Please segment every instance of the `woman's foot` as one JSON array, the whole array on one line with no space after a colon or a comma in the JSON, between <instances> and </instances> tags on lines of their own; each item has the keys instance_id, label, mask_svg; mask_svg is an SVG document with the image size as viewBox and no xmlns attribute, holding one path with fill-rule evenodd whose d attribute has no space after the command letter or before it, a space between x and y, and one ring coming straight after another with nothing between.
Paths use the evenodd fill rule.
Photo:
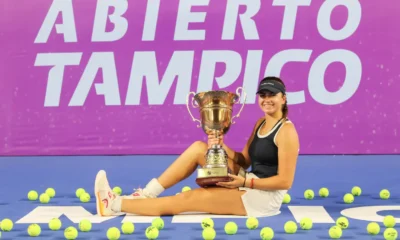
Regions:
<instances>
[{"instance_id":1,"label":"woman's foot","mask_svg":"<svg viewBox=\"0 0 400 240\"><path fill-rule=\"evenodd\" d=\"M113 211L112 206L114 202L119 200L120 202L119 196L116 196L109 185L106 174L105 170L101 170L97 173L95 181L95 190L94 188L96 199L96 207L98 215L103 216L109 216L113 215L119 211Z\"/></svg>"}]
</instances>

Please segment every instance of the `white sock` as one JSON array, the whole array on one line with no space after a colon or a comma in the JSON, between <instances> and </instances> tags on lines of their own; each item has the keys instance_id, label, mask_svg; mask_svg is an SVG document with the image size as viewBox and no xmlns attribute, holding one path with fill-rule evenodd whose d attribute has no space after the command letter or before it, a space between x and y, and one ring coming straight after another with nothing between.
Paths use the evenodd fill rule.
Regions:
<instances>
[{"instance_id":1,"label":"white sock","mask_svg":"<svg viewBox=\"0 0 400 240\"><path fill-rule=\"evenodd\" d=\"M111 205L111 210L117 213L121 212L122 202L122 197L120 196L116 196L116 199L114 199Z\"/></svg>"},{"instance_id":2,"label":"white sock","mask_svg":"<svg viewBox=\"0 0 400 240\"><path fill-rule=\"evenodd\" d=\"M154 198L159 196L165 189L164 188L159 182L156 178L153 178L146 186L143 190L144 194L148 196L154 197Z\"/></svg>"}]
</instances>

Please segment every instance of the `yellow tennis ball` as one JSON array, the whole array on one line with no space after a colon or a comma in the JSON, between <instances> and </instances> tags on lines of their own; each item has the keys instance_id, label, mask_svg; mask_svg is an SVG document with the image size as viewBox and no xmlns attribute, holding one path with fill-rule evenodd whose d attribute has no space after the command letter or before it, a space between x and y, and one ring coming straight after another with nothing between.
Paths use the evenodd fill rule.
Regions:
<instances>
[{"instance_id":1,"label":"yellow tennis ball","mask_svg":"<svg viewBox=\"0 0 400 240\"><path fill-rule=\"evenodd\" d=\"M203 229L210 227L213 228L214 226L214 221L210 218L205 218L203 219L201 224Z\"/></svg>"},{"instance_id":2,"label":"yellow tennis ball","mask_svg":"<svg viewBox=\"0 0 400 240\"><path fill-rule=\"evenodd\" d=\"M292 234L296 233L296 232L298 228L297 224L293 221L287 221L284 226L284 229L286 233Z\"/></svg>"},{"instance_id":3,"label":"yellow tennis ball","mask_svg":"<svg viewBox=\"0 0 400 240\"><path fill-rule=\"evenodd\" d=\"M76 228L72 226L68 227L64 230L64 237L69 240L73 240L77 238L78 236L78 232Z\"/></svg>"},{"instance_id":4,"label":"yellow tennis ball","mask_svg":"<svg viewBox=\"0 0 400 240\"><path fill-rule=\"evenodd\" d=\"M34 201L38 199L38 193L36 191L32 190L28 192L28 196L27 194L29 200Z\"/></svg>"},{"instance_id":5,"label":"yellow tennis ball","mask_svg":"<svg viewBox=\"0 0 400 240\"><path fill-rule=\"evenodd\" d=\"M389 228L393 228L396 224L395 218L391 215L388 215L384 217L384 221L383 222L385 226L385 227Z\"/></svg>"},{"instance_id":6,"label":"yellow tennis ball","mask_svg":"<svg viewBox=\"0 0 400 240\"><path fill-rule=\"evenodd\" d=\"M291 199L291 196L287 193L286 193L283 198L283 203L286 204L290 203Z\"/></svg>"},{"instance_id":7,"label":"yellow tennis ball","mask_svg":"<svg viewBox=\"0 0 400 240\"><path fill-rule=\"evenodd\" d=\"M80 198L81 194L87 192L82 188L78 188L75 193L76 197L79 198Z\"/></svg>"},{"instance_id":8,"label":"yellow tennis ball","mask_svg":"<svg viewBox=\"0 0 400 240\"><path fill-rule=\"evenodd\" d=\"M146 237L149 239L157 239L159 234L159 230L155 227L154 226L151 226L147 227L147 228L145 232Z\"/></svg>"},{"instance_id":9,"label":"yellow tennis ball","mask_svg":"<svg viewBox=\"0 0 400 240\"><path fill-rule=\"evenodd\" d=\"M338 226L332 226L329 230L329 236L333 239L337 239L341 237L342 235L342 228Z\"/></svg>"},{"instance_id":10,"label":"yellow tennis ball","mask_svg":"<svg viewBox=\"0 0 400 240\"><path fill-rule=\"evenodd\" d=\"M354 196L352 194L348 193L346 193L343 198L343 199L345 203L349 204L354 202Z\"/></svg>"},{"instance_id":11,"label":"yellow tennis ball","mask_svg":"<svg viewBox=\"0 0 400 240\"><path fill-rule=\"evenodd\" d=\"M257 218L253 217L249 217L248 219L247 217L246 224L247 228L253 230L258 228L259 222Z\"/></svg>"},{"instance_id":12,"label":"yellow tennis ball","mask_svg":"<svg viewBox=\"0 0 400 240\"><path fill-rule=\"evenodd\" d=\"M372 222L367 225L367 230L368 234L375 235L379 234L380 230L380 228L379 224L375 222Z\"/></svg>"},{"instance_id":13,"label":"yellow tennis ball","mask_svg":"<svg viewBox=\"0 0 400 240\"><path fill-rule=\"evenodd\" d=\"M50 196L46 193L42 193L39 197L39 201L42 203L48 203L50 200Z\"/></svg>"},{"instance_id":14,"label":"yellow tennis ball","mask_svg":"<svg viewBox=\"0 0 400 240\"><path fill-rule=\"evenodd\" d=\"M304 198L309 200L313 199L315 195L314 196L314 191L310 189L307 189L304 193Z\"/></svg>"},{"instance_id":15,"label":"yellow tennis ball","mask_svg":"<svg viewBox=\"0 0 400 240\"><path fill-rule=\"evenodd\" d=\"M119 229L115 227L112 227L108 229L107 234L107 238L110 240L118 240L120 237L120 231Z\"/></svg>"},{"instance_id":16,"label":"yellow tennis ball","mask_svg":"<svg viewBox=\"0 0 400 240\"><path fill-rule=\"evenodd\" d=\"M360 196L362 192L361 188L357 186L354 186L352 189L351 194L352 192L353 196Z\"/></svg>"},{"instance_id":17,"label":"yellow tennis ball","mask_svg":"<svg viewBox=\"0 0 400 240\"><path fill-rule=\"evenodd\" d=\"M12 230L13 228L13 223L11 219L6 218L2 220L0 224L1 228L1 230L6 231L4 232L8 232Z\"/></svg>"},{"instance_id":18,"label":"yellow tennis ball","mask_svg":"<svg viewBox=\"0 0 400 240\"><path fill-rule=\"evenodd\" d=\"M27 230L28 235L34 237L35 237L39 236L41 232L41 228L40 225L36 224L30 224Z\"/></svg>"},{"instance_id":19,"label":"yellow tennis ball","mask_svg":"<svg viewBox=\"0 0 400 240\"><path fill-rule=\"evenodd\" d=\"M186 187L183 187L181 191L184 192L189 191L192 189L188 186L184 186Z\"/></svg>"},{"instance_id":20,"label":"yellow tennis ball","mask_svg":"<svg viewBox=\"0 0 400 240\"><path fill-rule=\"evenodd\" d=\"M380 197L381 199L385 199L385 200L390 198L390 194L389 190L385 189L384 189L380 191Z\"/></svg>"},{"instance_id":21,"label":"yellow tennis ball","mask_svg":"<svg viewBox=\"0 0 400 240\"><path fill-rule=\"evenodd\" d=\"M120 195L122 194L122 189L118 186L114 187L112 190L115 194Z\"/></svg>"},{"instance_id":22,"label":"yellow tennis ball","mask_svg":"<svg viewBox=\"0 0 400 240\"><path fill-rule=\"evenodd\" d=\"M48 225L50 230L56 231L60 229L62 225L62 221L61 223L60 219L56 218L52 218L54 219L51 219Z\"/></svg>"},{"instance_id":23,"label":"yellow tennis ball","mask_svg":"<svg viewBox=\"0 0 400 240\"><path fill-rule=\"evenodd\" d=\"M164 228L164 222L162 218L158 217L154 219L153 218L152 225L152 226L156 227L159 231L160 230Z\"/></svg>"},{"instance_id":24,"label":"yellow tennis ball","mask_svg":"<svg viewBox=\"0 0 400 240\"><path fill-rule=\"evenodd\" d=\"M202 233L202 236L204 240L211 240L215 239L216 235L216 230L215 232L214 228L208 227L209 228L205 228Z\"/></svg>"},{"instance_id":25,"label":"yellow tennis ball","mask_svg":"<svg viewBox=\"0 0 400 240\"><path fill-rule=\"evenodd\" d=\"M135 228L133 223L131 222L124 222L121 227L122 233L125 234L132 234L134 232Z\"/></svg>"},{"instance_id":26,"label":"yellow tennis ball","mask_svg":"<svg viewBox=\"0 0 400 240\"><path fill-rule=\"evenodd\" d=\"M265 228L262 228L260 232L260 236L262 240L269 240L273 239L274 235L274 230L273 232L272 228L268 227L263 227Z\"/></svg>"},{"instance_id":27,"label":"yellow tennis ball","mask_svg":"<svg viewBox=\"0 0 400 240\"><path fill-rule=\"evenodd\" d=\"M52 188L47 188L45 192L50 198L53 198L54 197L56 193L54 189Z\"/></svg>"},{"instance_id":28,"label":"yellow tennis ball","mask_svg":"<svg viewBox=\"0 0 400 240\"><path fill-rule=\"evenodd\" d=\"M79 227L80 231L85 232L89 232L92 228L92 224L89 220L85 219L81 220L79 223Z\"/></svg>"},{"instance_id":29,"label":"yellow tennis ball","mask_svg":"<svg viewBox=\"0 0 400 240\"><path fill-rule=\"evenodd\" d=\"M300 227L304 230L310 230L312 228L313 224L312 220L311 219L306 217L307 218L302 218L300 221Z\"/></svg>"},{"instance_id":30,"label":"yellow tennis ball","mask_svg":"<svg viewBox=\"0 0 400 240\"><path fill-rule=\"evenodd\" d=\"M320 197L324 197L324 198L329 196L329 190L326 188L321 188L319 191L319 195Z\"/></svg>"},{"instance_id":31,"label":"yellow tennis ball","mask_svg":"<svg viewBox=\"0 0 400 240\"><path fill-rule=\"evenodd\" d=\"M89 202L91 198L92 197L88 194L90 193L84 192L86 193L82 193L80 196L80 201L84 203Z\"/></svg>"},{"instance_id":32,"label":"yellow tennis ball","mask_svg":"<svg viewBox=\"0 0 400 240\"><path fill-rule=\"evenodd\" d=\"M237 233L238 227L236 223L232 221L226 223L224 229L226 234L231 235L233 235Z\"/></svg>"},{"instance_id":33,"label":"yellow tennis ball","mask_svg":"<svg viewBox=\"0 0 400 240\"><path fill-rule=\"evenodd\" d=\"M393 240L397 239L398 235L398 233L396 229L392 228L386 228L383 235L385 236L383 237L387 240Z\"/></svg>"},{"instance_id":34,"label":"yellow tennis ball","mask_svg":"<svg viewBox=\"0 0 400 240\"><path fill-rule=\"evenodd\" d=\"M349 222L347 218L345 217L339 217L336 222L336 225L343 229L347 229L349 225Z\"/></svg>"}]
</instances>

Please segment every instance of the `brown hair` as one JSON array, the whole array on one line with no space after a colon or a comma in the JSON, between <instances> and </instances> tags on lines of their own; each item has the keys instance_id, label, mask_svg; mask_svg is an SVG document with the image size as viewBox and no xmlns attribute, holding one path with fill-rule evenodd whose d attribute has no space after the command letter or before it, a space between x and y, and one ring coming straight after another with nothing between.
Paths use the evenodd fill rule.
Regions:
<instances>
[{"instance_id":1,"label":"brown hair","mask_svg":"<svg viewBox=\"0 0 400 240\"><path fill-rule=\"evenodd\" d=\"M265 77L265 78L261 80L263 81L268 80L272 80L277 82L285 87L286 90L286 87L284 83L280 78L276 77L268 76L270 77ZM288 113L287 98L283 106L282 107L283 118L286 119L288 115ZM286 93L281 93L284 95L286 95Z\"/></svg>"}]
</instances>

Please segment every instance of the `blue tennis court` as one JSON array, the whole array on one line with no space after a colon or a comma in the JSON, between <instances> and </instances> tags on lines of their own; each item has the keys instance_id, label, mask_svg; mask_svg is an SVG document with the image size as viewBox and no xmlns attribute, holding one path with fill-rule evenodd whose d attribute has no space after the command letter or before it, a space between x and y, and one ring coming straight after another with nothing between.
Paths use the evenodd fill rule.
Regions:
<instances>
[{"instance_id":1,"label":"blue tennis court","mask_svg":"<svg viewBox=\"0 0 400 240\"><path fill-rule=\"evenodd\" d=\"M382 229L377 236L367 235L366 226L374 216L367 208L357 212L347 210L347 214L356 214L358 219L348 217L350 224L343 232L342 239L383 239L384 226L382 222L383 216L391 214L399 221L400 199L398 165L399 157L394 155L345 156L336 155L303 155L299 157L295 182L289 193L292 199L290 203L283 205L281 214L271 217L259 218L259 227L255 230L246 229L246 218L234 216L217 216L200 213L189 213L173 216L163 216L165 228L161 230L158 239L202 239L201 220L206 217L212 217L215 223L216 239L260 239L259 233L262 227L271 227L275 234L274 239L329 239L328 230L345 209L360 207L375 206L380 216L377 220ZM132 221L136 228L132 235L121 235L120 239L146 239L145 230L150 225L153 217L126 215L105 218L96 216L96 210L93 193L93 184L95 175L99 169L106 169L110 182L113 186L121 186L124 195L131 193L133 189L144 185L153 177L157 176L178 156L174 155L138 156L72 156L30 157L1 157L0 179L2 183L2 190L0 194L0 219L9 218L15 223L11 232L2 232L2 239L30 239L26 228L32 223L37 223L43 228L39 239L64 239L64 229L69 226L78 227L79 220L88 219L94 224L90 232L79 232L77 239L107 239L106 233L109 227L120 227L123 221ZM298 229L295 234L285 234L283 227L288 220L297 221L304 215L313 219L313 228L309 230ZM47 204L42 204L37 201L30 202L27 198L28 191L35 190L40 194L48 187L56 189L56 196ZM196 187L194 174L187 179L174 187L165 191L162 196L176 194L185 186ZM352 204L343 203L344 194L350 192L352 187L357 185L361 187L363 195L356 197ZM81 187L90 193L92 197L89 203L82 203L75 195L75 190ZM227 221L236 221L239 231L234 235L225 235L224 226ZM54 217L59 217L63 225L59 231L50 231L47 222ZM304 199L303 194L306 189L312 189L317 194L313 200ZM388 200L379 199L379 191L386 188L392 193ZM318 197L318 190L322 187L327 187L330 192L329 198ZM400 229L396 224L395 229Z\"/></svg>"}]
</instances>

